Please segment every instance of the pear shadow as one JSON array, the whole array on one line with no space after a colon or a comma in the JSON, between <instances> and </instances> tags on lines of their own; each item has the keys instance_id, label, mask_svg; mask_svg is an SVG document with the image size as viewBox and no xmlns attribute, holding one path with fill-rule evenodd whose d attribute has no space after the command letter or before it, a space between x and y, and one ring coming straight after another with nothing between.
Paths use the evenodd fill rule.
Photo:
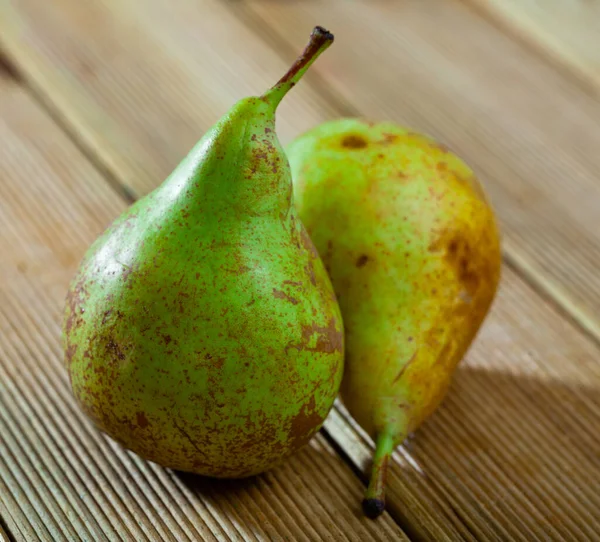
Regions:
<instances>
[{"instance_id":1,"label":"pear shadow","mask_svg":"<svg viewBox=\"0 0 600 542\"><path fill-rule=\"evenodd\" d=\"M261 538L270 539L274 536L281 536L281 531L287 529L294 540L294 529L303 532L307 529L306 537L317 539L329 536L344 538L350 529L365 540L384 536L384 528L397 530L398 526L388 514L382 517L382 524L374 525L362 513L361 503L364 487L349 466L320 432L303 448L270 470L254 476L240 479L218 479L177 471L169 470L170 475L183 484L197 499L218 509L222 516Z\"/></svg>"},{"instance_id":2,"label":"pear shadow","mask_svg":"<svg viewBox=\"0 0 600 542\"><path fill-rule=\"evenodd\" d=\"M595 386L578 382L561 382L550 377L542 378L493 369L464 365L457 370L450 391L440 407L396 452L388 474L389 510L400 519L410 517L410 501L405 495L407 486L420 487L433 495L429 504L441 510L456 525L472 525L467 529L476 537L493 534L504 540L508 534L516 539L542 532L549 536L558 533L570 540L581 540L584 534L592 539L600 527L600 497L594 489L600 487L600 382Z\"/></svg>"},{"instance_id":3,"label":"pear shadow","mask_svg":"<svg viewBox=\"0 0 600 542\"><path fill-rule=\"evenodd\" d=\"M259 475L236 479L228 479L214 478L207 476L199 475L188 472L171 470L171 473L177 478L190 490L194 493L199 495L212 493L214 491L221 493L240 493L256 486Z\"/></svg>"}]
</instances>

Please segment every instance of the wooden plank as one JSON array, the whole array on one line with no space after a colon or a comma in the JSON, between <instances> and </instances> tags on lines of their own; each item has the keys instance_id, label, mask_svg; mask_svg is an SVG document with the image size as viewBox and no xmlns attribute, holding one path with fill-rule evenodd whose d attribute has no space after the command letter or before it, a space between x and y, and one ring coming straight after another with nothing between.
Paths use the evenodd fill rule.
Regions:
<instances>
[{"instance_id":1,"label":"wooden plank","mask_svg":"<svg viewBox=\"0 0 600 542\"><path fill-rule=\"evenodd\" d=\"M513 40L459 1L353 2L352 10L344 0L324 2L277 3L261 0L249 0L238 7L238 13L289 58L302 41L304 29L317 21L335 32L338 42L312 69L323 78L320 85L352 108L353 114L394 121L433 135L459 153L475 168L490 195L501 221L506 256L524 275L558 301L587 330L600 339L600 213L600 184L597 177L600 170L600 102L521 44Z\"/></svg>"},{"instance_id":2,"label":"wooden plank","mask_svg":"<svg viewBox=\"0 0 600 542\"><path fill-rule=\"evenodd\" d=\"M388 515L375 524L360 515L362 484L321 434L283 466L257 478L240 481L212 481L163 469L128 453L96 430L75 405L62 364L60 345L60 321L67 283L88 244L126 206L78 150L21 88L9 81L0 81L0 177L3 183L0 204L0 378L0 481L3 522L23 540L284 540L405 540L403 533Z\"/></svg>"},{"instance_id":3,"label":"wooden plank","mask_svg":"<svg viewBox=\"0 0 600 542\"><path fill-rule=\"evenodd\" d=\"M578 76L595 86L596 92L600 92L600 53L598 29L600 24L600 3L594 0L569 2L558 0L546 0L542 2L535 0L464 0L480 9L501 26L528 43L550 58L559 62Z\"/></svg>"},{"instance_id":4,"label":"wooden plank","mask_svg":"<svg viewBox=\"0 0 600 542\"><path fill-rule=\"evenodd\" d=\"M575 390L559 391L561 378L569 382L570 372L555 372L564 365L574 372L583 371L582 381L595 393L598 386L598 375L590 367L590 360L597 359L597 349L571 327L565 327L554 310L545 304L510 271L505 271L505 279L509 294L501 293L500 300L507 298L504 311L492 316L493 333L485 332L478 341L479 362L491 378L481 384L467 372L457 405L450 400L435 418L444 420L438 433L426 426L397 458L398 462L391 474L390 508L415 536L430 540L469 538L481 540L505 540L511 535L516 541L549 534L560 540L568 536L573 540L597 526L598 520L589 499L580 507L556 511L553 520L557 525L544 523L540 515L556 507L546 497L556 492L560 503L569 502L584 480L597 481L597 466L590 457L577 455L575 464L558 451L549 456L556 462L548 465L545 458L535 456L551 443L567 428L575 446L586 440L574 408L588 417L588 425L597 426L599 410L587 394L580 401ZM44 57L42 52L17 39L18 48L10 46L11 56L27 60L21 66L33 81L38 70L51 73L55 85L47 96L68 88L59 76L64 68L60 57ZM370 443L346 425L335 425L343 420L343 412L327 421L331 434L361 469L369 458ZM179 20L183 12L189 25L181 25L182 39L190 40L188 27L200 26L204 7L210 2L177 4L173 8L173 17ZM290 18L280 20L284 33L294 40L301 25L309 29L315 22L328 21L296 11ZM312 118L326 119L330 111L324 100L316 98L304 109L291 109L290 123L300 126L306 119L304 112L313 109ZM497 410L498 405L514 404L511 384L494 390L494 381L507 374L517 390L531 379L537 392L533 397L520 392L516 408ZM548 401L538 405L538 395L546 393L556 403L566 393L567 415L558 421L547 419ZM345 73L326 60L344 42L344 32L338 33L338 43L316 65L328 77ZM106 92L128 95L130 81L136 75L124 72ZM535 472L528 477L519 469L511 473L513 455L524 464L530 457ZM511 314L511 300L515 297L528 308L522 322ZM170 30L167 37L148 31L147 35L176 44L180 38ZM574 469L580 473L569 483L555 473L570 472ZM367 24L385 26L368 14L358 11ZM542 321L540 329L523 325L531 316ZM335 13L332 28L346 22L342 13ZM86 127L103 137L102 123ZM510 440L510 431L518 431L517 450ZM494 415L501 420L499 433L489 419ZM564 339L557 347L550 339L558 332ZM259 64L269 64L274 55L269 51ZM139 12L138 25L148 25L148 18ZM282 14L278 5L270 3L274 17ZM102 151L107 157L120 151L108 147ZM598 454L597 442L588 447L589 454ZM157 3L152 1L149 17L155 17ZM582 516L590 520L582 528L576 523ZM481 403L489 416L480 421ZM89 90L83 85L76 90L89 97ZM196 6L192 11L182 11L176 6ZM470 364L471 356L459 374L459 380ZM521 435L535 434L535 440L530 442ZM589 468L589 474L582 474L577 465ZM294 53L284 42L280 50ZM167 123L170 111L160 110ZM70 101L84 99L75 92ZM524 419L519 409L532 412ZM427 94L422 86L411 91ZM29 20L34 29L42 21ZM298 9L308 9L311 3L303 3ZM367 91L357 85L364 100ZM575 360L576 369L568 363L572 356ZM109 119L112 113L109 108L103 115ZM269 28L261 28L262 33L272 32ZM539 361L548 358L550 366ZM452 445L446 451L445 439ZM146 154L153 158L151 146ZM522 341L514 344L508 337ZM565 336L574 336L573 344ZM555 478L547 475L549 468Z\"/></svg>"}]
</instances>

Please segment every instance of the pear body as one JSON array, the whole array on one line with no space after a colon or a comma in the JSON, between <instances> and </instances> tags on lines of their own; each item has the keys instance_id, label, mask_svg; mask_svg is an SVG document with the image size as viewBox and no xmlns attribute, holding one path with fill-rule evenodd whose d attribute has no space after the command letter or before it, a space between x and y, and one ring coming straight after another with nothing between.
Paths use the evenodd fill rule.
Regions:
<instances>
[{"instance_id":1,"label":"pear body","mask_svg":"<svg viewBox=\"0 0 600 542\"><path fill-rule=\"evenodd\" d=\"M444 397L456 367L474 339L492 303L499 282L501 262L500 243L494 213L471 169L458 157L432 139L388 122L375 124L357 119L341 119L321 125L297 138L286 150L292 167L296 205L301 218L317 248L330 275L344 317L346 360L341 396L351 415L373 438L380 439L388 453L433 412Z\"/></svg>"},{"instance_id":2,"label":"pear body","mask_svg":"<svg viewBox=\"0 0 600 542\"><path fill-rule=\"evenodd\" d=\"M342 319L328 275L294 209L289 165L275 133L275 106L261 97L242 99L208 132L162 185L135 203L104 232L88 250L70 286L65 310L63 331L66 365L76 401L100 429L134 453L166 467L216 477L245 477L270 469L304 445L319 430L338 392L343 368Z\"/></svg>"}]
</instances>

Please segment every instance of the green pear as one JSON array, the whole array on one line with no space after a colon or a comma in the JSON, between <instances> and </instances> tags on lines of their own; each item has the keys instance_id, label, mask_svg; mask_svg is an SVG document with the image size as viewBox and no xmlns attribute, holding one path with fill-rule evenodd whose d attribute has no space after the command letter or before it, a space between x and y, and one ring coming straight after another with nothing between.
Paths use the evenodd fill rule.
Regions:
<instances>
[{"instance_id":1,"label":"green pear","mask_svg":"<svg viewBox=\"0 0 600 542\"><path fill-rule=\"evenodd\" d=\"M63 328L65 362L76 401L101 430L138 455L166 467L216 477L246 477L267 470L298 450L319 430L338 393L343 369L343 324L331 282L294 208L289 164L275 133L275 111L282 98L297 82L317 56L331 44L334 36L317 26L306 49L286 75L263 96L241 99L208 131L160 187L135 203L92 244L76 273L68 291Z\"/></svg>"},{"instance_id":2,"label":"green pear","mask_svg":"<svg viewBox=\"0 0 600 542\"><path fill-rule=\"evenodd\" d=\"M437 408L446 393L457 364L463 358L488 313L500 279L501 260L500 241L494 211L472 170L457 156L432 139L389 122L375 123L349 118L325 123L296 138L287 149L294 181L294 193L298 211L329 272L344 317L346 361L340 396L357 423L377 441L372 476L363 504L366 515L374 518L384 510L386 465L393 450Z\"/></svg>"}]
</instances>

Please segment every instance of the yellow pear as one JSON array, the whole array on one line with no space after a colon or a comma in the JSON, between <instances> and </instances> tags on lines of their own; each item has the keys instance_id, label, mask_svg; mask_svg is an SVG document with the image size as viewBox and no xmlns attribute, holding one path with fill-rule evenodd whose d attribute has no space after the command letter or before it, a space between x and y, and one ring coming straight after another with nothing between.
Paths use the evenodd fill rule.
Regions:
<instances>
[{"instance_id":1,"label":"yellow pear","mask_svg":"<svg viewBox=\"0 0 600 542\"><path fill-rule=\"evenodd\" d=\"M500 237L494 212L474 173L459 157L429 137L388 122L372 123L358 119L342 119L325 123L300 136L286 148L292 169L296 207L329 273L340 305L345 328L346 361L340 396L353 417L376 441L371 481L362 505L368 517L377 517L385 507L385 475L387 462L394 449L438 407L449 387L453 373L479 331L497 291L501 267Z\"/></svg>"}]
</instances>

